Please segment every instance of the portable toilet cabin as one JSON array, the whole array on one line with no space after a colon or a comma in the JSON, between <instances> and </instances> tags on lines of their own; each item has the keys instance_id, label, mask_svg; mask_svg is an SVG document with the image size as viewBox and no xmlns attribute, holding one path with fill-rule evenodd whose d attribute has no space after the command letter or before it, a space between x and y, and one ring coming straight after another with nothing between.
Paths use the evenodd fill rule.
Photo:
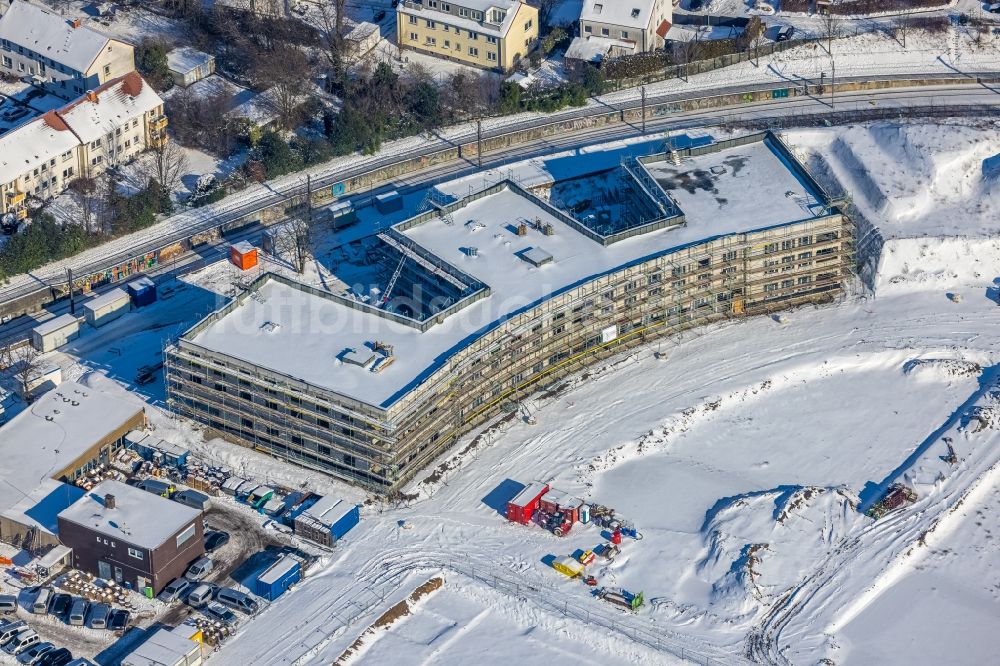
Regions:
<instances>
[{"instance_id":1,"label":"portable toilet cabin","mask_svg":"<svg viewBox=\"0 0 1000 666\"><path fill-rule=\"evenodd\" d=\"M393 190L382 194L375 197L375 206L378 211L383 214L402 210L403 206L403 198L397 191Z\"/></svg>"},{"instance_id":2,"label":"portable toilet cabin","mask_svg":"<svg viewBox=\"0 0 1000 666\"><path fill-rule=\"evenodd\" d=\"M157 291L155 283L148 277L144 276L130 282L126 285L126 289L131 299L134 308L140 308L153 303L157 301Z\"/></svg>"},{"instance_id":3,"label":"portable toilet cabin","mask_svg":"<svg viewBox=\"0 0 1000 666\"><path fill-rule=\"evenodd\" d=\"M526 487L516 496L507 503L507 518L512 522L517 522L523 524L529 524L534 513L539 507L540 498L549 491L549 485L542 482L534 481Z\"/></svg>"},{"instance_id":4,"label":"portable toilet cabin","mask_svg":"<svg viewBox=\"0 0 1000 666\"><path fill-rule=\"evenodd\" d=\"M235 244L230 247L230 260L234 265L242 270L248 270L256 266L258 262L258 256L257 249L250 243L246 241L242 241Z\"/></svg>"},{"instance_id":5,"label":"portable toilet cabin","mask_svg":"<svg viewBox=\"0 0 1000 666\"><path fill-rule=\"evenodd\" d=\"M106 324L129 312L131 304L131 298L127 292L119 288L116 288L84 303L83 308L86 320L91 326L97 328Z\"/></svg>"},{"instance_id":6,"label":"portable toilet cabin","mask_svg":"<svg viewBox=\"0 0 1000 666\"><path fill-rule=\"evenodd\" d=\"M54 350L79 336L79 322L75 316L67 313L42 323L32 329L32 346L40 352L48 352Z\"/></svg>"},{"instance_id":7,"label":"portable toilet cabin","mask_svg":"<svg viewBox=\"0 0 1000 666\"><path fill-rule=\"evenodd\" d=\"M297 560L287 555L282 555L280 559L265 570L255 581L255 593L271 602L279 597L292 585L301 580L301 565Z\"/></svg>"}]
</instances>

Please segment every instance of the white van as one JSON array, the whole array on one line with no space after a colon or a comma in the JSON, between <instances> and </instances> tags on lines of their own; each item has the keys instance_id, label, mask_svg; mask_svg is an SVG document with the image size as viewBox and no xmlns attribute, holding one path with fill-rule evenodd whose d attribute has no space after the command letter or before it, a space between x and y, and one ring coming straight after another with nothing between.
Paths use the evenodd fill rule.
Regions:
<instances>
[{"instance_id":1,"label":"white van","mask_svg":"<svg viewBox=\"0 0 1000 666\"><path fill-rule=\"evenodd\" d=\"M192 591L188 596L186 602L193 608L199 609L204 607L212 600L213 594L213 586L206 584L201 584Z\"/></svg>"},{"instance_id":2,"label":"white van","mask_svg":"<svg viewBox=\"0 0 1000 666\"><path fill-rule=\"evenodd\" d=\"M91 605L88 620L88 625L94 629L103 629L107 628L107 622L110 611L110 605L103 603L96 603Z\"/></svg>"},{"instance_id":3,"label":"white van","mask_svg":"<svg viewBox=\"0 0 1000 666\"><path fill-rule=\"evenodd\" d=\"M19 633L9 642L3 648L6 653L13 655L17 655L39 643L41 639L35 631L29 629Z\"/></svg>"},{"instance_id":4,"label":"white van","mask_svg":"<svg viewBox=\"0 0 1000 666\"><path fill-rule=\"evenodd\" d=\"M49 605L53 591L51 587L41 587L32 603L31 612L35 614L47 614Z\"/></svg>"},{"instance_id":5,"label":"white van","mask_svg":"<svg viewBox=\"0 0 1000 666\"><path fill-rule=\"evenodd\" d=\"M209 558L203 556L193 563L188 569L185 575L189 579L197 581L200 580L213 570L213 561Z\"/></svg>"},{"instance_id":6,"label":"white van","mask_svg":"<svg viewBox=\"0 0 1000 666\"><path fill-rule=\"evenodd\" d=\"M89 601L82 597L77 597L73 600L68 617L70 626L84 626L86 617L89 606Z\"/></svg>"},{"instance_id":7,"label":"white van","mask_svg":"<svg viewBox=\"0 0 1000 666\"><path fill-rule=\"evenodd\" d=\"M8 614L16 612L18 605L16 596L12 595L0 595L0 614Z\"/></svg>"}]
</instances>

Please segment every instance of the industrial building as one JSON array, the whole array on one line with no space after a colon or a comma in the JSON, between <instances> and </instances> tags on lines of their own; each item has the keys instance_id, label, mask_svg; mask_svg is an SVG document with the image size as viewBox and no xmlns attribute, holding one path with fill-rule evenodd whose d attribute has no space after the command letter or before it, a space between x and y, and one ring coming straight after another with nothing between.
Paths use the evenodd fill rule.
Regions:
<instances>
[{"instance_id":1,"label":"industrial building","mask_svg":"<svg viewBox=\"0 0 1000 666\"><path fill-rule=\"evenodd\" d=\"M110 480L100 483L58 514L58 531L61 542L73 550L73 564L75 568L139 591L151 589L154 596L170 581L183 575L190 564L205 552L204 548L202 511L156 495L118 481Z\"/></svg>"},{"instance_id":2,"label":"industrial building","mask_svg":"<svg viewBox=\"0 0 1000 666\"><path fill-rule=\"evenodd\" d=\"M506 180L444 203L392 227L378 236L379 276L365 293L336 294L270 274L186 332L165 354L169 406L232 440L382 491L398 488L466 431L499 414L517 410L520 399L593 362L655 338L712 322L830 300L842 293L843 282L853 271L853 225L776 135L765 132L640 158L621 164L624 187L606 207L613 215L569 213Z\"/></svg>"},{"instance_id":3,"label":"industrial building","mask_svg":"<svg viewBox=\"0 0 1000 666\"><path fill-rule=\"evenodd\" d=\"M0 540L29 550L57 545L57 514L80 498L85 492L71 483L102 464L108 464L130 430L145 427L145 417L142 405L126 398L123 390L110 386L106 389L95 389L73 382L66 382L42 396L0 428Z\"/></svg>"}]
</instances>

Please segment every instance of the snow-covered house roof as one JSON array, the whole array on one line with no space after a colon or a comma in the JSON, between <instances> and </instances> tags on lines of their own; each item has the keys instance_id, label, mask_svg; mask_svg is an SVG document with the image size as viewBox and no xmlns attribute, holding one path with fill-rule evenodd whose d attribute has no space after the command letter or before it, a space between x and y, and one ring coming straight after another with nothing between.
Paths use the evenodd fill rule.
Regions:
<instances>
[{"instance_id":1,"label":"snow-covered house roof","mask_svg":"<svg viewBox=\"0 0 1000 666\"><path fill-rule=\"evenodd\" d=\"M176 533L199 518L201 511L115 480L108 480L97 485L72 505L58 514L59 519L83 526L97 533L144 548L155 549L172 537ZM114 495L114 505L110 509L106 504L106 495Z\"/></svg>"},{"instance_id":2,"label":"snow-covered house roof","mask_svg":"<svg viewBox=\"0 0 1000 666\"><path fill-rule=\"evenodd\" d=\"M140 118L145 114L161 106L163 102L157 93L142 78L137 72L132 72L112 80L57 111L58 114L84 144L101 138L136 118Z\"/></svg>"},{"instance_id":3,"label":"snow-covered house roof","mask_svg":"<svg viewBox=\"0 0 1000 666\"><path fill-rule=\"evenodd\" d=\"M80 24L78 20L71 20L35 5L16 0L0 18L0 38L21 46L76 71L86 72L111 40L108 36Z\"/></svg>"},{"instance_id":4,"label":"snow-covered house roof","mask_svg":"<svg viewBox=\"0 0 1000 666\"><path fill-rule=\"evenodd\" d=\"M655 0L585 0L581 12L580 20L603 23L640 29L646 29L649 25L655 3Z\"/></svg>"},{"instance_id":5,"label":"snow-covered house roof","mask_svg":"<svg viewBox=\"0 0 1000 666\"><path fill-rule=\"evenodd\" d=\"M167 53L167 60L168 68L173 72L181 74L185 74L204 66L214 60L214 56L209 54L187 46L181 46L173 49Z\"/></svg>"},{"instance_id":6,"label":"snow-covered house roof","mask_svg":"<svg viewBox=\"0 0 1000 666\"><path fill-rule=\"evenodd\" d=\"M76 148L79 142L77 138L61 118L54 112L50 111L0 136L0 182L9 183L26 173Z\"/></svg>"}]
</instances>

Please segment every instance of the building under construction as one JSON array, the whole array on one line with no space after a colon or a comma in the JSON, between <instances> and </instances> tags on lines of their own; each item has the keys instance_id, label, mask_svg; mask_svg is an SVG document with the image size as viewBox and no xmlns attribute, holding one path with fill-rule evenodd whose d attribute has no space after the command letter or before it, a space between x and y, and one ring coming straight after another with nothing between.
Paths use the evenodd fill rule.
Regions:
<instances>
[{"instance_id":1,"label":"building under construction","mask_svg":"<svg viewBox=\"0 0 1000 666\"><path fill-rule=\"evenodd\" d=\"M563 376L624 349L695 326L835 298L853 269L853 226L777 136L763 133L638 159L623 165L631 184L627 196L645 198L628 205L641 214L589 224L506 180L408 219L379 236L379 281L363 295L335 294L270 274L189 330L166 353L168 401L174 410L204 423L228 439L382 491L397 489L465 432L499 414L513 410L521 398Z\"/></svg>"}]
</instances>

